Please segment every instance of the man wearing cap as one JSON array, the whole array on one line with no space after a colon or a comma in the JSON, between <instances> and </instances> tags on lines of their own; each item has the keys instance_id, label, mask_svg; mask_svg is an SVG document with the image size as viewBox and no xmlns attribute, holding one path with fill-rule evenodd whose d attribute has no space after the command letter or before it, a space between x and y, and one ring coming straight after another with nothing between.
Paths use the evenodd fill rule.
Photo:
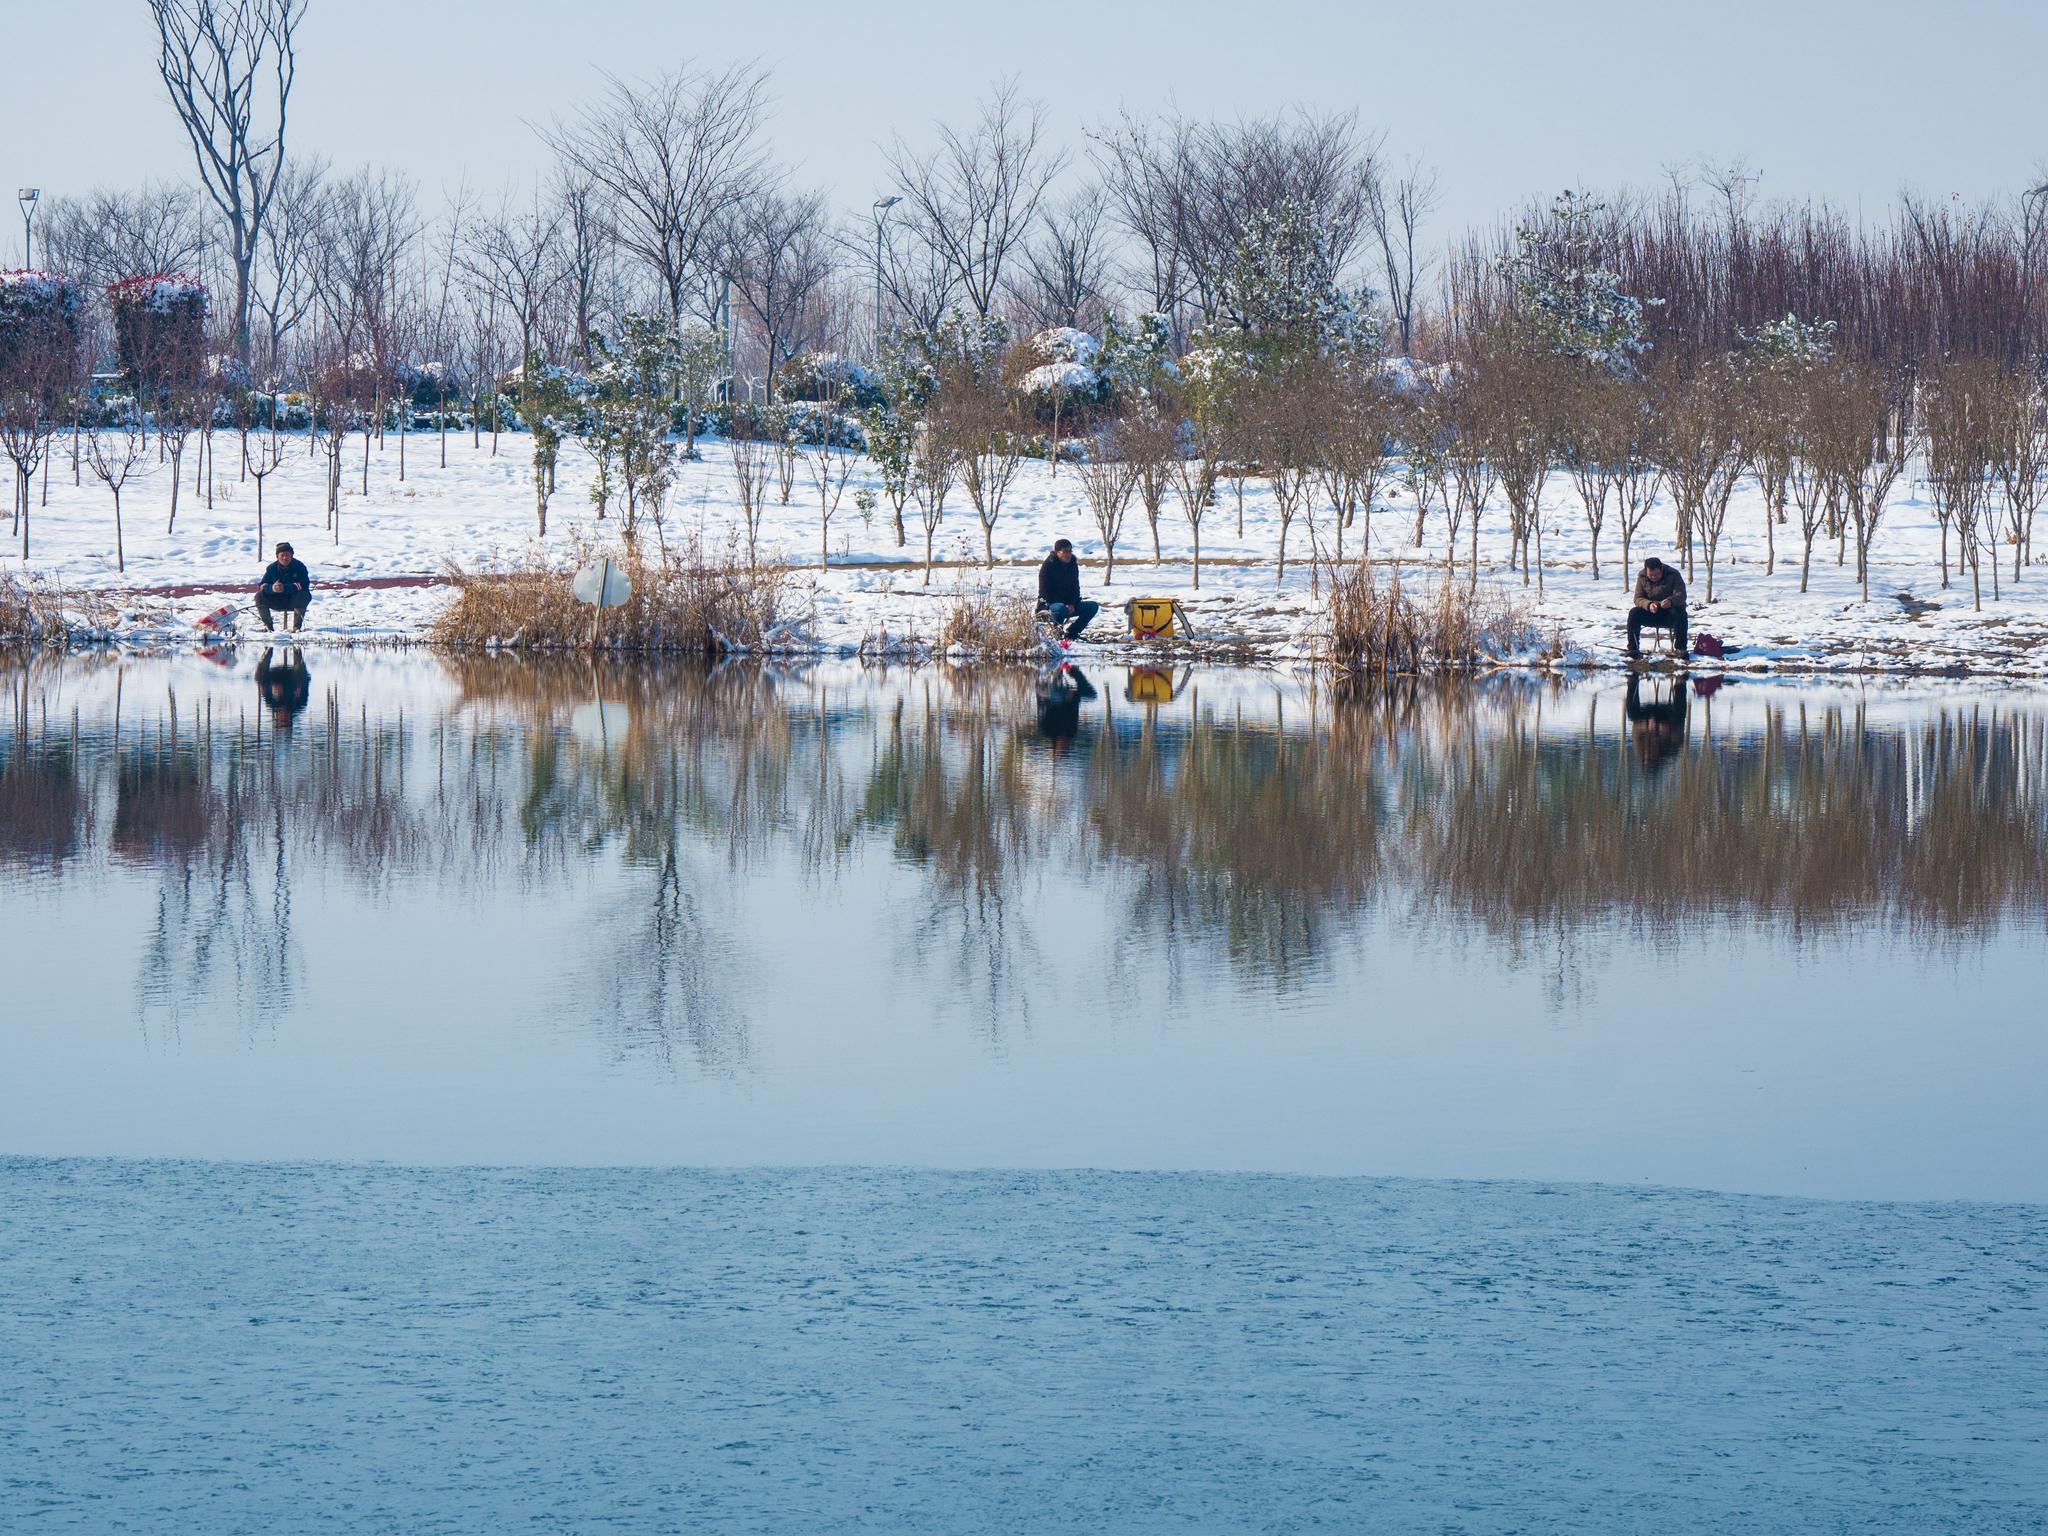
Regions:
<instances>
[{"instance_id":1,"label":"man wearing cap","mask_svg":"<svg viewBox=\"0 0 2048 1536\"><path fill-rule=\"evenodd\" d=\"M1037 611L1061 627L1064 640L1071 641L1078 638L1099 611L1099 603L1082 599L1080 591L1079 570L1071 541L1060 537L1039 569Z\"/></svg>"},{"instance_id":2,"label":"man wearing cap","mask_svg":"<svg viewBox=\"0 0 2048 1536\"><path fill-rule=\"evenodd\" d=\"M1643 627L1664 628L1673 632L1676 650L1681 657L1685 654L1688 640L1688 620L1686 608L1686 586L1678 571L1654 556L1644 561L1635 587L1631 606L1626 619L1627 651L1630 660L1640 660L1640 638Z\"/></svg>"},{"instance_id":3,"label":"man wearing cap","mask_svg":"<svg viewBox=\"0 0 2048 1536\"><path fill-rule=\"evenodd\" d=\"M306 609L310 601L310 577L307 567L296 559L291 544L281 541L275 548L276 559L266 568L255 595L257 612L266 631L275 629L272 613L287 612L291 617L290 628L295 631L302 629Z\"/></svg>"}]
</instances>

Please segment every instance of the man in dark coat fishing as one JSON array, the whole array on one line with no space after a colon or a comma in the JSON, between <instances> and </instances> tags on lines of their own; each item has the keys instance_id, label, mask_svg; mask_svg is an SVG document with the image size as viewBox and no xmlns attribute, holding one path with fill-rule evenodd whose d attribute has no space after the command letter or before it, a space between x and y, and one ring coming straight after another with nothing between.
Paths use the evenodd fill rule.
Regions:
<instances>
[{"instance_id":1,"label":"man in dark coat fishing","mask_svg":"<svg viewBox=\"0 0 2048 1536\"><path fill-rule=\"evenodd\" d=\"M1070 540L1060 537L1039 569L1037 611L1061 627L1063 639L1070 642L1079 637L1099 611L1099 603L1081 598L1078 563Z\"/></svg>"},{"instance_id":2,"label":"man in dark coat fishing","mask_svg":"<svg viewBox=\"0 0 2048 1536\"><path fill-rule=\"evenodd\" d=\"M264 629L268 631L274 628L273 613L289 613L291 630L302 630L306 609L310 601L310 575L304 563L297 560L290 543L280 542L275 549L276 558L265 570L255 594L256 608Z\"/></svg>"},{"instance_id":3,"label":"man in dark coat fishing","mask_svg":"<svg viewBox=\"0 0 2048 1536\"><path fill-rule=\"evenodd\" d=\"M1677 569L1652 556L1644 562L1636 584L1626 623L1628 658L1634 660L1641 659L1640 638L1643 627L1664 628L1673 632L1677 652L1681 657L1686 654L1688 641L1688 620L1686 608L1686 586Z\"/></svg>"}]
</instances>

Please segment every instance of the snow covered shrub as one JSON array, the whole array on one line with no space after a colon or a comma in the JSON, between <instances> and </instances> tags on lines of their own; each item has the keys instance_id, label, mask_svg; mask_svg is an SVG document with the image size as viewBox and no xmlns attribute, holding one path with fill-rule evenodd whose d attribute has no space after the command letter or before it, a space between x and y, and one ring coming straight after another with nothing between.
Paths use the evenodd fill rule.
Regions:
<instances>
[{"instance_id":1,"label":"snow covered shrub","mask_svg":"<svg viewBox=\"0 0 2048 1536\"><path fill-rule=\"evenodd\" d=\"M813 446L828 442L831 446L858 450L865 448L865 438L859 422L855 417L829 407L804 400L794 400L781 407L783 429L789 439L799 446Z\"/></svg>"},{"instance_id":2,"label":"snow covered shrub","mask_svg":"<svg viewBox=\"0 0 2048 1536\"><path fill-rule=\"evenodd\" d=\"M204 327L208 308L208 291L200 281L180 273L133 276L108 285L106 292L115 325L117 356L123 373L153 389L184 386L196 382L205 365Z\"/></svg>"},{"instance_id":3,"label":"snow covered shrub","mask_svg":"<svg viewBox=\"0 0 2048 1536\"><path fill-rule=\"evenodd\" d=\"M312 409L307 397L300 392L276 393L252 389L246 396L246 408L251 422L266 428L273 426L286 431L308 430L313 424Z\"/></svg>"},{"instance_id":4,"label":"snow covered shrub","mask_svg":"<svg viewBox=\"0 0 2048 1536\"><path fill-rule=\"evenodd\" d=\"M885 398L878 374L834 352L808 351L791 356L777 369L777 391L782 400L837 404L843 410L861 410L881 404Z\"/></svg>"},{"instance_id":5,"label":"snow covered shrub","mask_svg":"<svg viewBox=\"0 0 2048 1536\"><path fill-rule=\"evenodd\" d=\"M61 275L32 270L0 271L0 368L7 368L17 360L33 353L42 354L53 348L66 356L74 355L78 337L80 301L75 285Z\"/></svg>"},{"instance_id":6,"label":"snow covered shrub","mask_svg":"<svg viewBox=\"0 0 2048 1536\"><path fill-rule=\"evenodd\" d=\"M1096 365L1102 346L1091 334L1072 327L1055 327L1033 334L1012 350L1008 366L1011 385L1025 408L1027 418L1050 428L1050 437L1041 445L1034 440L1026 451L1058 460L1063 433L1085 419L1086 415L1103 401L1107 387L1106 375Z\"/></svg>"},{"instance_id":7,"label":"snow covered shrub","mask_svg":"<svg viewBox=\"0 0 2048 1536\"><path fill-rule=\"evenodd\" d=\"M1518 226L1516 252L1498 259L1497 270L1513 290L1518 315L1545 347L1558 354L1623 373L1632 370L1638 357L1649 348L1645 327L1645 306L1660 303L1621 292L1621 276L1603 264L1598 221L1606 206L1586 193L1566 191L1553 202L1548 218Z\"/></svg>"},{"instance_id":8,"label":"snow covered shrub","mask_svg":"<svg viewBox=\"0 0 2048 1536\"><path fill-rule=\"evenodd\" d=\"M1094 363L1104 380L1103 402L1120 410L1129 410L1168 391L1178 378L1178 368L1172 356L1172 334L1169 319L1159 312L1145 312L1127 324L1113 315L1105 320L1103 343Z\"/></svg>"}]
</instances>

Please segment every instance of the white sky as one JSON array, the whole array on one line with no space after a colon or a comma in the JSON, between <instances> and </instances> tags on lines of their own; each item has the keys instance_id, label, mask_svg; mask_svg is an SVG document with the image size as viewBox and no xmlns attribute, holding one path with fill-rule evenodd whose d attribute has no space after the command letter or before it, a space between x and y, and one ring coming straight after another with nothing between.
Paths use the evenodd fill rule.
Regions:
<instances>
[{"instance_id":1,"label":"white sky","mask_svg":"<svg viewBox=\"0 0 2048 1536\"><path fill-rule=\"evenodd\" d=\"M1067 143L1120 105L1231 117L1298 105L1352 109L1387 132L1392 153L1420 153L1440 167L1445 199L1434 232L1440 240L1571 182L1601 188L1660 183L1667 163L1741 154L1762 169L1761 197L1824 198L1875 214L1904 186L1973 198L2018 188L2048 156L2048 126L2035 73L2048 50L2048 6L2037 0L1963 0L1940 7L1889 0L1737 0L1680 6L1599 0L1387 6L1284 0L1225 5L1206 0L1043 0L1031 6L873 0L857 7L790 0L771 6L679 6L671 0L314 1L303 31L291 146L327 155L340 167L386 162L413 175L429 208L461 178L486 191L538 173L546 157L528 126L588 96L605 66L630 75L695 57L715 64L755 56L774 69L777 149L846 207L863 206L884 183L878 144L896 126L915 139L936 119L965 120L990 82L1008 72L1049 107ZM39 183L48 195L190 172L189 152L154 74L154 41L143 0L0 0L0 33L14 59L0 76L0 188ZM20 224L0 217L0 263L19 261Z\"/></svg>"}]
</instances>

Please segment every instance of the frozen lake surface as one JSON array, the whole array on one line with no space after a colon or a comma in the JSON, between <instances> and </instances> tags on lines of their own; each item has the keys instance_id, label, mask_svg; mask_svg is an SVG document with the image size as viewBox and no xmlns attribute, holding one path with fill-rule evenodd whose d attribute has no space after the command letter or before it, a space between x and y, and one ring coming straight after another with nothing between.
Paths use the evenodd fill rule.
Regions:
<instances>
[{"instance_id":1,"label":"frozen lake surface","mask_svg":"<svg viewBox=\"0 0 2048 1536\"><path fill-rule=\"evenodd\" d=\"M1542 685L1352 694L1291 673L1105 671L1055 685L1030 672L646 670L277 653L82 661L0 673L0 976L0 1530L756 1530L2021 1531L2048 1524L2048 1029L2048 696L2020 688Z\"/></svg>"},{"instance_id":2,"label":"frozen lake surface","mask_svg":"<svg viewBox=\"0 0 2048 1536\"><path fill-rule=\"evenodd\" d=\"M0 1417L9 1529L44 1531L1121 1531L2023 1532L2042 1529L2048 1382L2041 1303L2048 1222L2039 1208L1831 1203L1608 1188L1181 1174L447 1170L84 1161L0 1164Z\"/></svg>"}]
</instances>

